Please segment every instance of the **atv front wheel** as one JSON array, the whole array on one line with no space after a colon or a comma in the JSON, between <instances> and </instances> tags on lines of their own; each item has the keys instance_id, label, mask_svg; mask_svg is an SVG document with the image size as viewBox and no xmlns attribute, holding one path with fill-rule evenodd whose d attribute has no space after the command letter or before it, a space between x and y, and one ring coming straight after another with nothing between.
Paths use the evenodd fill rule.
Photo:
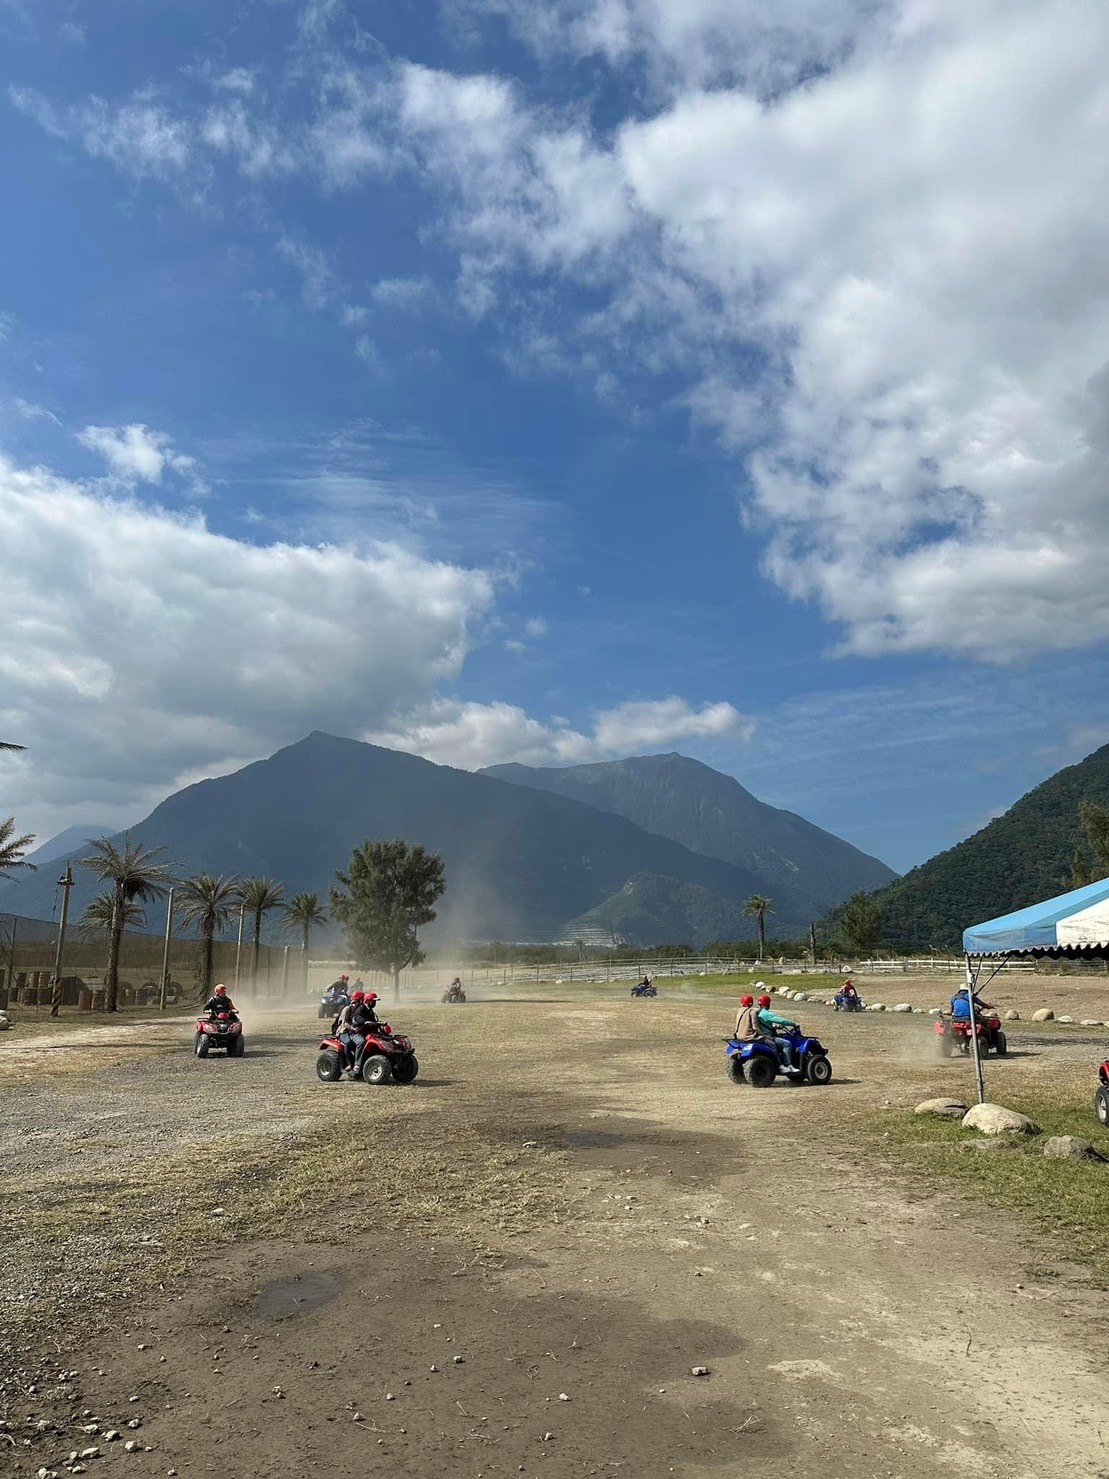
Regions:
<instances>
[{"instance_id":1,"label":"atv front wheel","mask_svg":"<svg viewBox=\"0 0 1109 1479\"><path fill-rule=\"evenodd\" d=\"M208 1034L197 1033L195 1039L194 1050L197 1057L203 1058L208 1056L210 1044Z\"/></svg>"},{"instance_id":2,"label":"atv front wheel","mask_svg":"<svg viewBox=\"0 0 1109 1479\"><path fill-rule=\"evenodd\" d=\"M228 1056L242 1057L245 1051L245 1039L241 1034L230 1041L228 1045Z\"/></svg>"},{"instance_id":3,"label":"atv front wheel","mask_svg":"<svg viewBox=\"0 0 1109 1479\"><path fill-rule=\"evenodd\" d=\"M761 1054L748 1059L746 1066L746 1081L752 1088L767 1088L773 1084L777 1075L777 1068L769 1058Z\"/></svg>"},{"instance_id":4,"label":"atv front wheel","mask_svg":"<svg viewBox=\"0 0 1109 1479\"><path fill-rule=\"evenodd\" d=\"M418 1061L413 1054L393 1061L391 1068L393 1079L399 1084L408 1084L414 1081L418 1073L419 1067Z\"/></svg>"},{"instance_id":5,"label":"atv front wheel","mask_svg":"<svg viewBox=\"0 0 1109 1479\"><path fill-rule=\"evenodd\" d=\"M728 1057L726 1068L727 1073L732 1082L736 1084L741 1084L745 1083L745 1079L743 1062L738 1055L732 1055Z\"/></svg>"},{"instance_id":6,"label":"atv front wheel","mask_svg":"<svg viewBox=\"0 0 1109 1479\"><path fill-rule=\"evenodd\" d=\"M832 1067L828 1058L821 1056L814 1056L809 1059L806 1071L806 1075L810 1083L820 1086L825 1085L831 1081L832 1075Z\"/></svg>"},{"instance_id":7,"label":"atv front wheel","mask_svg":"<svg viewBox=\"0 0 1109 1479\"><path fill-rule=\"evenodd\" d=\"M1007 1039L1004 1032L998 1031L995 1043L995 1051L998 1056L1007 1056Z\"/></svg>"},{"instance_id":8,"label":"atv front wheel","mask_svg":"<svg viewBox=\"0 0 1109 1479\"><path fill-rule=\"evenodd\" d=\"M1103 1127L1109 1128L1109 1087L1102 1085L1095 1093L1095 1114Z\"/></svg>"},{"instance_id":9,"label":"atv front wheel","mask_svg":"<svg viewBox=\"0 0 1109 1479\"><path fill-rule=\"evenodd\" d=\"M392 1076L392 1069L388 1058L381 1054L375 1054L367 1057L362 1065L361 1073L364 1083L376 1085L387 1083Z\"/></svg>"},{"instance_id":10,"label":"atv front wheel","mask_svg":"<svg viewBox=\"0 0 1109 1479\"><path fill-rule=\"evenodd\" d=\"M342 1068L342 1062L339 1055L332 1051L324 1051L319 1053L316 1064L316 1070L318 1079L323 1082L335 1082L340 1079Z\"/></svg>"}]
</instances>

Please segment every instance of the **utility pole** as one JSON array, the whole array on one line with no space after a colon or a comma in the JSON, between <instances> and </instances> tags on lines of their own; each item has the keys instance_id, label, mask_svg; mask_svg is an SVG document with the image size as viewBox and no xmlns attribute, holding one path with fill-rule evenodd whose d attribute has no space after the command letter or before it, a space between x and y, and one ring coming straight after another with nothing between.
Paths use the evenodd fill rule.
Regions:
<instances>
[{"instance_id":1,"label":"utility pole","mask_svg":"<svg viewBox=\"0 0 1109 1479\"><path fill-rule=\"evenodd\" d=\"M289 953L290 947L286 945L283 951L281 985L281 992L282 1000L286 999L287 993L288 978L289 968Z\"/></svg>"},{"instance_id":2,"label":"utility pole","mask_svg":"<svg viewBox=\"0 0 1109 1479\"><path fill-rule=\"evenodd\" d=\"M815 967L817 963L817 947L815 923L810 921L809 932L811 959L811 963Z\"/></svg>"},{"instance_id":3,"label":"utility pole","mask_svg":"<svg viewBox=\"0 0 1109 1479\"><path fill-rule=\"evenodd\" d=\"M234 972L233 991L237 999L240 979L240 970L245 908L245 904L239 903L239 917L237 943Z\"/></svg>"},{"instance_id":4,"label":"utility pole","mask_svg":"<svg viewBox=\"0 0 1109 1479\"><path fill-rule=\"evenodd\" d=\"M52 985L51 1018L58 1017L61 1005L62 989L61 970L67 925L70 891L73 885L73 877L71 867L68 863L63 877L58 880L58 886L62 888L63 892L59 930L55 958Z\"/></svg>"},{"instance_id":5,"label":"utility pole","mask_svg":"<svg viewBox=\"0 0 1109 1479\"><path fill-rule=\"evenodd\" d=\"M167 1007L167 1001L169 981L169 959L172 933L174 890L171 886L168 892L166 925L162 967L159 1005L160 1011L165 1011Z\"/></svg>"}]
</instances>

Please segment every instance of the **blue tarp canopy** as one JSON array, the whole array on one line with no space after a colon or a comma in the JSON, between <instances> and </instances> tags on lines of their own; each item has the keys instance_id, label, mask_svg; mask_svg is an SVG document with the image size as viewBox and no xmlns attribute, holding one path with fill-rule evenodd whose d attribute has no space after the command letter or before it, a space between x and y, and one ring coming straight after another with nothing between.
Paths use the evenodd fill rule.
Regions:
<instances>
[{"instance_id":1,"label":"blue tarp canopy","mask_svg":"<svg viewBox=\"0 0 1109 1479\"><path fill-rule=\"evenodd\" d=\"M963 945L965 954L976 956L1011 954L1048 954L1072 956L1104 956L1109 953L1109 878L1083 887L971 927L963 932Z\"/></svg>"}]
</instances>

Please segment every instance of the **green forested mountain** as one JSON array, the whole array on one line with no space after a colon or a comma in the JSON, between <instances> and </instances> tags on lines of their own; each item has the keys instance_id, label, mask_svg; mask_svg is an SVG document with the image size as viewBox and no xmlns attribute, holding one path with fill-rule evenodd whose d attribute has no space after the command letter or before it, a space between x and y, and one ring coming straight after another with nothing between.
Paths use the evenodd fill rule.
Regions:
<instances>
[{"instance_id":1,"label":"green forested mountain","mask_svg":"<svg viewBox=\"0 0 1109 1479\"><path fill-rule=\"evenodd\" d=\"M1070 862L1082 836L1078 812L1081 800L1109 805L1109 748L1107 744L1079 763L1059 771L970 838L922 864L875 895L882 911L882 941L898 947L960 949L963 928L1066 891L1070 886Z\"/></svg>"},{"instance_id":2,"label":"green forested mountain","mask_svg":"<svg viewBox=\"0 0 1109 1479\"><path fill-rule=\"evenodd\" d=\"M563 768L538 768L515 764L494 765L483 773L526 787L549 791L622 816L647 831L668 838L693 851L742 867L762 878L765 892L791 897L799 892L819 903L820 913L859 889L876 889L896 876L891 868L796 814L763 803L735 780L693 759L672 752Z\"/></svg>"},{"instance_id":3,"label":"green forested mountain","mask_svg":"<svg viewBox=\"0 0 1109 1479\"><path fill-rule=\"evenodd\" d=\"M644 872L631 877L619 891L567 925L567 937L572 939L591 929L602 928L618 939L630 940L644 946L685 943L700 947L712 939L740 939L750 937L753 931L752 921L743 915L742 900L729 901L709 889L694 883Z\"/></svg>"}]
</instances>

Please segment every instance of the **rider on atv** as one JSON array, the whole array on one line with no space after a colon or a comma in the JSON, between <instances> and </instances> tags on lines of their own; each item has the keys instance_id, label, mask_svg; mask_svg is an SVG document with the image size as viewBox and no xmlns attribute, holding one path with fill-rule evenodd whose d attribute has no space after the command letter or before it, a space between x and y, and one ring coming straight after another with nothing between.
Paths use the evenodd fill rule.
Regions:
<instances>
[{"instance_id":1,"label":"rider on atv","mask_svg":"<svg viewBox=\"0 0 1109 1479\"><path fill-rule=\"evenodd\" d=\"M773 1041L773 1035L761 1025L752 995L743 995L740 1001L740 1006L736 1019L733 1037L740 1042L749 1042L759 1040Z\"/></svg>"},{"instance_id":2,"label":"rider on atv","mask_svg":"<svg viewBox=\"0 0 1109 1479\"><path fill-rule=\"evenodd\" d=\"M219 983L215 988L213 996L205 1003L203 1010L210 1015L217 1015L221 1013L231 1014L236 1012L234 1005L228 996L226 986Z\"/></svg>"},{"instance_id":3,"label":"rider on atv","mask_svg":"<svg viewBox=\"0 0 1109 1479\"><path fill-rule=\"evenodd\" d=\"M376 1014L375 1005L379 998L377 993L372 991L367 993L355 992L355 997L361 996L362 1000L356 1003L351 1014L350 1023L351 1036L356 1040L356 1051L352 1067L355 1075L359 1073L365 1052L367 1033L380 1029L380 1024Z\"/></svg>"},{"instance_id":4,"label":"rider on atv","mask_svg":"<svg viewBox=\"0 0 1109 1479\"><path fill-rule=\"evenodd\" d=\"M969 1022L971 1017L970 996L968 988L964 987L957 991L951 999L951 1011L953 1021ZM974 993L973 999L975 1017L979 1016L984 1011L995 1011L993 1004L984 1002L978 994Z\"/></svg>"},{"instance_id":5,"label":"rider on atv","mask_svg":"<svg viewBox=\"0 0 1109 1479\"><path fill-rule=\"evenodd\" d=\"M787 1068L791 1067L791 1046L787 1038L776 1034L777 1028L790 1029L800 1026L797 1022L774 1013L771 1009L771 997L764 993L757 998L757 1022L775 1037L775 1043L782 1061L783 1067Z\"/></svg>"}]
</instances>

